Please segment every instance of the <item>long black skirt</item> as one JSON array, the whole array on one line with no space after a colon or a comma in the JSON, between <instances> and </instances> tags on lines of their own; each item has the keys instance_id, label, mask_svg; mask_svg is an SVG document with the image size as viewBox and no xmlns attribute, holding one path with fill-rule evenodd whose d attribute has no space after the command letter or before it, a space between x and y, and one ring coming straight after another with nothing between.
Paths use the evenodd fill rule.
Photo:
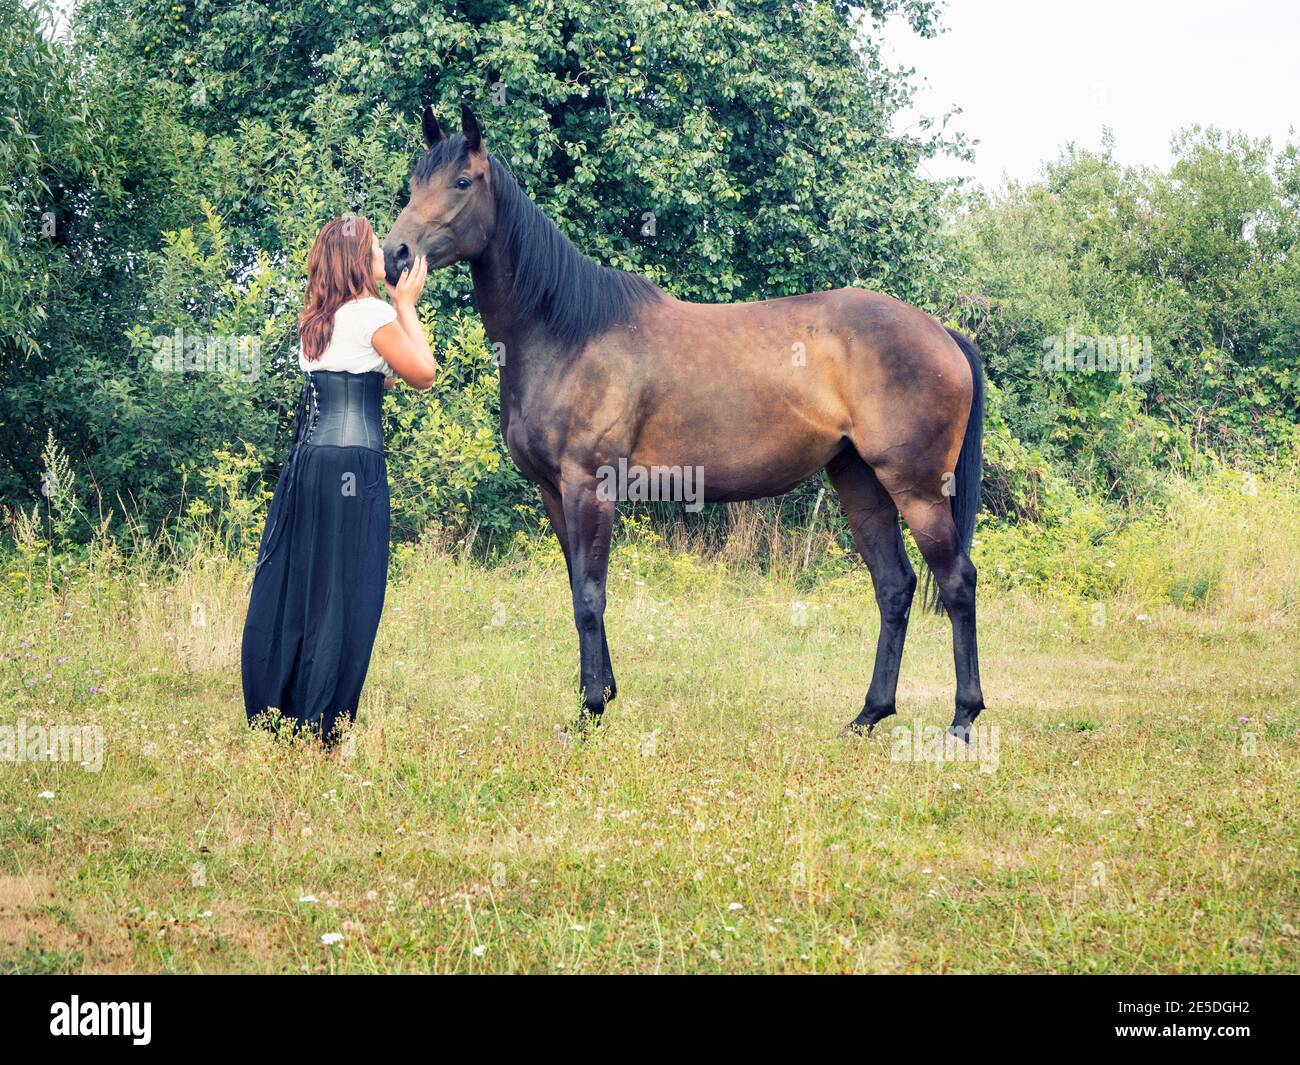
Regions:
<instances>
[{"instance_id":1,"label":"long black skirt","mask_svg":"<svg viewBox=\"0 0 1300 1065\"><path fill-rule=\"evenodd\" d=\"M263 534L242 641L242 678L246 712L250 722L293 724L333 741L340 723L354 721L383 606L389 557L390 501L384 453L364 447L303 444L296 445L277 483Z\"/></svg>"}]
</instances>

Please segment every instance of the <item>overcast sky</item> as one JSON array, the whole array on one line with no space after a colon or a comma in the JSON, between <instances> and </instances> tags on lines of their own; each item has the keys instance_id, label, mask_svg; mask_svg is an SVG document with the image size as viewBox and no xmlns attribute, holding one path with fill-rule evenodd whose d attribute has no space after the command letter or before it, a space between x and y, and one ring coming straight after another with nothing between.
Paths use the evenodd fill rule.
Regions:
<instances>
[{"instance_id":1,"label":"overcast sky","mask_svg":"<svg viewBox=\"0 0 1300 1065\"><path fill-rule=\"evenodd\" d=\"M914 110L901 120L904 127L919 114L939 117L959 105L962 110L952 126L979 140L973 165L950 159L931 160L924 169L934 177L966 175L991 188L1006 174L1019 181L1035 177L1040 163L1069 141L1097 148L1104 126L1114 131L1116 156L1124 162L1167 166L1170 134L1196 122L1273 138L1275 146L1298 137L1288 131L1300 121L1300 0L948 0L941 18L946 31L935 39L921 39L897 19L886 28L886 57L916 68L915 81L921 86Z\"/></svg>"}]
</instances>

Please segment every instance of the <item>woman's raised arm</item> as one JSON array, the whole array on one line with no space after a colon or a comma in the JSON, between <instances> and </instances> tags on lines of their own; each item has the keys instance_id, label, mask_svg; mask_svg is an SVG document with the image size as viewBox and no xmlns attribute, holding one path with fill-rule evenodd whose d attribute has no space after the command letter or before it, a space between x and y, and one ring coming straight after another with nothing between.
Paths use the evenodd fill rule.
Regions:
<instances>
[{"instance_id":1,"label":"woman's raised arm","mask_svg":"<svg viewBox=\"0 0 1300 1065\"><path fill-rule=\"evenodd\" d=\"M404 272L396 285L387 285L388 290L397 314L397 320L376 330L371 343L379 354L406 383L417 389L426 389L435 382L437 364L415 309L427 276L427 265L422 257L417 259L412 268Z\"/></svg>"}]
</instances>

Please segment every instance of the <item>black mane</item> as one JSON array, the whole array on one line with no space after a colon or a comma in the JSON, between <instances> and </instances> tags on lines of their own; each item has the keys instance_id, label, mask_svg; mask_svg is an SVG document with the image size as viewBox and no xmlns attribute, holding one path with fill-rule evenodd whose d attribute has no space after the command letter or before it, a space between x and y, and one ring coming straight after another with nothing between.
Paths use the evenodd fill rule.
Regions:
<instances>
[{"instance_id":1,"label":"black mane","mask_svg":"<svg viewBox=\"0 0 1300 1065\"><path fill-rule=\"evenodd\" d=\"M595 336L630 321L638 307L659 297L661 291L646 278L600 265L582 253L533 203L503 164L489 154L489 165L496 212L498 240L502 241L514 266L513 297L522 316L539 318L560 341L576 349ZM426 181L446 165L462 166L469 152L463 137L457 134L435 144L413 169L413 180Z\"/></svg>"}]
</instances>

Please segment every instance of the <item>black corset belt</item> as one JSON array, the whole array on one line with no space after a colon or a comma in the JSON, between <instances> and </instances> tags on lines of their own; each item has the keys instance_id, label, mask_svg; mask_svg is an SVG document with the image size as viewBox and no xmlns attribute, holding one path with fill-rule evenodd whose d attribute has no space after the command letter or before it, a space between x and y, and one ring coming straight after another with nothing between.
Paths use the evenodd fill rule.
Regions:
<instances>
[{"instance_id":1,"label":"black corset belt","mask_svg":"<svg viewBox=\"0 0 1300 1065\"><path fill-rule=\"evenodd\" d=\"M356 446L383 451L381 415L384 386L384 374L375 372L357 374L333 371L316 371L308 374L307 386L311 410L311 417L302 442L318 445Z\"/></svg>"},{"instance_id":2,"label":"black corset belt","mask_svg":"<svg viewBox=\"0 0 1300 1065\"><path fill-rule=\"evenodd\" d=\"M314 371L308 374L302 390L294 420L291 451L281 472L276 493L284 499L281 510L294 491L300 448L304 445L361 447L383 453L381 414L385 375L376 371L357 374L337 371ZM257 570L270 558L279 541L281 529L278 517L271 516L260 546Z\"/></svg>"}]
</instances>

